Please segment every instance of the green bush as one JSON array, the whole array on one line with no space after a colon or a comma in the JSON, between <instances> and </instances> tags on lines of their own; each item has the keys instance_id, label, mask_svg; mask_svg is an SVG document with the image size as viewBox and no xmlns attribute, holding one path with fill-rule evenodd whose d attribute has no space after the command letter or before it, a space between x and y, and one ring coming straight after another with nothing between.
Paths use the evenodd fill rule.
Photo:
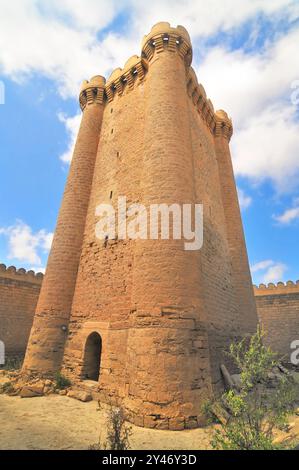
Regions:
<instances>
[{"instance_id":1,"label":"green bush","mask_svg":"<svg viewBox=\"0 0 299 470\"><path fill-rule=\"evenodd\" d=\"M263 344L264 333L259 327L257 331L249 340L243 340L239 343L231 344L229 354L240 371L240 390L230 390L224 393L218 403L230 412L230 417L227 423L220 424L220 429L215 431L211 444L215 449L236 450L274 450L279 448L274 443L273 432L275 428L282 429L287 426L287 418L294 411L296 396L298 392L294 383L289 375L275 374L275 384L269 387L269 378L273 378L273 368L279 364L275 354Z\"/></svg>"},{"instance_id":2,"label":"green bush","mask_svg":"<svg viewBox=\"0 0 299 470\"><path fill-rule=\"evenodd\" d=\"M14 388L11 382L6 382L0 386L0 394L10 394L14 392Z\"/></svg>"},{"instance_id":3,"label":"green bush","mask_svg":"<svg viewBox=\"0 0 299 470\"><path fill-rule=\"evenodd\" d=\"M130 448L129 438L131 434L131 427L127 425L125 420L125 416L122 408L118 408L110 406L107 423L107 434L106 441L102 443L100 438L98 443L90 446L88 450L129 450Z\"/></svg>"},{"instance_id":4,"label":"green bush","mask_svg":"<svg viewBox=\"0 0 299 470\"><path fill-rule=\"evenodd\" d=\"M59 372L58 371L55 375L55 383L56 389L62 390L71 386L71 384L70 380Z\"/></svg>"}]
</instances>

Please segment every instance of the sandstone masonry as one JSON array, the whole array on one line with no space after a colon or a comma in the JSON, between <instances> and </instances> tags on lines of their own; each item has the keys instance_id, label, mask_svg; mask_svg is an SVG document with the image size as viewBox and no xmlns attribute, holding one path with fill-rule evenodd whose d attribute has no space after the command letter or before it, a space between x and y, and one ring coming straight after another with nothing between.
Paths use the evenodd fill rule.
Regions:
<instances>
[{"instance_id":1,"label":"sandstone masonry","mask_svg":"<svg viewBox=\"0 0 299 470\"><path fill-rule=\"evenodd\" d=\"M122 69L115 69L107 81L99 75L83 83L79 99L83 114L43 284L38 303L24 363L24 372L51 374L60 369L74 381L93 381L101 401L122 403L131 421L142 426L169 429L194 428L202 423L201 406L203 400L221 387L220 364L226 361L225 350L230 342L256 330L257 317L245 243L229 148L233 125L224 110L215 112L191 66L192 48L188 33L182 26L172 27L167 23L158 23L143 40L141 56L132 56ZM204 245L200 251L184 251L183 240L109 240L101 243L95 236L95 209L100 202L115 203L119 196L126 195L128 201L144 204L202 203L204 207Z\"/></svg>"},{"instance_id":2,"label":"sandstone masonry","mask_svg":"<svg viewBox=\"0 0 299 470\"><path fill-rule=\"evenodd\" d=\"M299 341L299 281L295 282L289 281L285 284L281 281L276 285L272 283L266 285L260 283L259 287L254 286L255 296L259 318L264 328L266 335L265 339L267 344L276 352L283 356L285 361L289 363L291 351L291 343L294 341Z\"/></svg>"},{"instance_id":3,"label":"sandstone masonry","mask_svg":"<svg viewBox=\"0 0 299 470\"><path fill-rule=\"evenodd\" d=\"M27 271L24 269L17 269L13 266L6 268L5 264L0 264L0 340L4 342L5 346L6 357L24 356L39 294L44 274L40 273L35 274L34 271Z\"/></svg>"},{"instance_id":4,"label":"sandstone masonry","mask_svg":"<svg viewBox=\"0 0 299 470\"><path fill-rule=\"evenodd\" d=\"M43 274L16 268L12 266L6 268L5 264L0 264L0 340L5 341L7 357L24 356L39 294L43 279ZM287 283L280 282L276 284L271 283L266 285L253 286L259 321L263 325L266 335L265 342L269 346L288 362L291 350L290 346L293 341L299 340L299 282L288 281Z\"/></svg>"}]
</instances>

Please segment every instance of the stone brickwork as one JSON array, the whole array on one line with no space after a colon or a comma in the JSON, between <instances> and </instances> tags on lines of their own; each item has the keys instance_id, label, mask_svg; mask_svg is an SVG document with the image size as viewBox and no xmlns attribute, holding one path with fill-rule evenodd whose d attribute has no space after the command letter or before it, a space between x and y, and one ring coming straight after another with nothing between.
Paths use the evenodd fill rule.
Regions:
<instances>
[{"instance_id":1,"label":"stone brickwork","mask_svg":"<svg viewBox=\"0 0 299 470\"><path fill-rule=\"evenodd\" d=\"M167 23L158 23L142 41L141 57L132 56L122 69L115 69L108 80L98 76L83 84L79 100L83 115L45 277L36 311L24 365L24 372L47 374L60 370L74 381L94 380L99 398L105 402L117 402L123 405L131 421L142 426L170 429L192 428L202 424L201 403L221 386L220 364L226 362L225 349L232 340L256 330L257 317L228 142L232 134L232 123L224 111L214 112L213 106L191 67L192 47L188 33L182 26L172 27ZM141 203L145 206L162 203L171 204L204 203L204 245L200 251L186 251L183 246L184 240L119 239L100 241L95 237L96 207L101 203L117 204L118 196L126 196L128 203Z\"/></svg>"},{"instance_id":2,"label":"stone brickwork","mask_svg":"<svg viewBox=\"0 0 299 470\"><path fill-rule=\"evenodd\" d=\"M290 346L293 341L299 341L299 281L295 282L289 281L285 284L281 281L276 285L271 283L267 285L261 284L258 287L254 286L256 302L259 319L265 330L266 336L266 342L271 348L282 356L287 363L290 359L290 355L292 351Z\"/></svg>"},{"instance_id":3,"label":"stone brickwork","mask_svg":"<svg viewBox=\"0 0 299 470\"><path fill-rule=\"evenodd\" d=\"M6 355L7 357L24 356L26 349L30 331L39 294L44 274L40 273L35 274L32 270L27 272L23 269L16 270L15 266L6 267L3 263L0 266L0 340L4 342Z\"/></svg>"}]
</instances>

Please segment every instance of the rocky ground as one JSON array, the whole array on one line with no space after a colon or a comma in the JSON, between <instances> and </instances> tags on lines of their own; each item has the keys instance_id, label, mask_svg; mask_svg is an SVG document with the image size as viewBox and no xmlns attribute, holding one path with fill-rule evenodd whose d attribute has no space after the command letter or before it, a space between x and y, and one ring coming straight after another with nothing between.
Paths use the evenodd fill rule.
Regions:
<instances>
[{"instance_id":1,"label":"rocky ground","mask_svg":"<svg viewBox=\"0 0 299 470\"><path fill-rule=\"evenodd\" d=\"M98 402L92 401L85 403L68 397L53 395L23 399L15 396L0 395L0 449L51 449L87 449L92 444L98 442L99 436L105 432L106 410L98 410ZM211 432L211 428L186 431L165 431L153 430L132 426L132 435L130 439L132 449L208 449Z\"/></svg>"},{"instance_id":2,"label":"rocky ground","mask_svg":"<svg viewBox=\"0 0 299 470\"><path fill-rule=\"evenodd\" d=\"M57 394L51 394L44 396L37 396L30 398L22 398L18 396L9 396L5 394L0 394L0 449L29 449L33 450L42 449L58 450L67 449L88 449L89 446L98 442L100 436L105 437L107 409L104 405L100 410L97 401L83 402L77 399ZM165 431L141 428L132 425L132 434L130 439L131 449L143 449L150 450L159 449L182 450L209 449L213 427L208 427L200 429L180 431ZM277 434L277 441L299 441L299 416L293 416L290 420L290 430L286 433L281 432ZM0 377L0 384L6 381L5 377Z\"/></svg>"}]
</instances>

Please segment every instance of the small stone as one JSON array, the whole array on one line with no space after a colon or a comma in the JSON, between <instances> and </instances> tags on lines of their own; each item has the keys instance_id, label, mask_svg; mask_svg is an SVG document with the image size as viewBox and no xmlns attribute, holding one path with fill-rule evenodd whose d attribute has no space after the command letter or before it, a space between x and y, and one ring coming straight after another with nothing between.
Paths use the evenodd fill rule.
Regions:
<instances>
[{"instance_id":1,"label":"small stone","mask_svg":"<svg viewBox=\"0 0 299 470\"><path fill-rule=\"evenodd\" d=\"M76 390L70 390L67 394L68 397L74 398L83 402L88 402L92 400L92 395L84 391Z\"/></svg>"},{"instance_id":2,"label":"small stone","mask_svg":"<svg viewBox=\"0 0 299 470\"><path fill-rule=\"evenodd\" d=\"M172 430L183 430L185 427L185 423L183 418L170 418L169 421L169 429Z\"/></svg>"},{"instance_id":3,"label":"small stone","mask_svg":"<svg viewBox=\"0 0 299 470\"><path fill-rule=\"evenodd\" d=\"M238 389L236 390L240 390L242 387L241 377L240 374L235 374L231 375L231 377L235 386Z\"/></svg>"},{"instance_id":4,"label":"small stone","mask_svg":"<svg viewBox=\"0 0 299 470\"><path fill-rule=\"evenodd\" d=\"M20 393L21 398L27 398L41 396L43 395L43 387L34 385L26 385L28 386L23 386Z\"/></svg>"},{"instance_id":5,"label":"small stone","mask_svg":"<svg viewBox=\"0 0 299 470\"><path fill-rule=\"evenodd\" d=\"M211 410L212 412L220 422L221 423L226 426L230 418L230 416L226 410L219 404L218 403L214 403L212 406Z\"/></svg>"},{"instance_id":6,"label":"small stone","mask_svg":"<svg viewBox=\"0 0 299 470\"><path fill-rule=\"evenodd\" d=\"M6 389L11 385L11 381L6 379L4 381L3 379L0 383L0 387L4 389Z\"/></svg>"},{"instance_id":7,"label":"small stone","mask_svg":"<svg viewBox=\"0 0 299 470\"><path fill-rule=\"evenodd\" d=\"M67 395L67 391L65 390L60 390L59 393L59 395L63 396Z\"/></svg>"}]
</instances>

